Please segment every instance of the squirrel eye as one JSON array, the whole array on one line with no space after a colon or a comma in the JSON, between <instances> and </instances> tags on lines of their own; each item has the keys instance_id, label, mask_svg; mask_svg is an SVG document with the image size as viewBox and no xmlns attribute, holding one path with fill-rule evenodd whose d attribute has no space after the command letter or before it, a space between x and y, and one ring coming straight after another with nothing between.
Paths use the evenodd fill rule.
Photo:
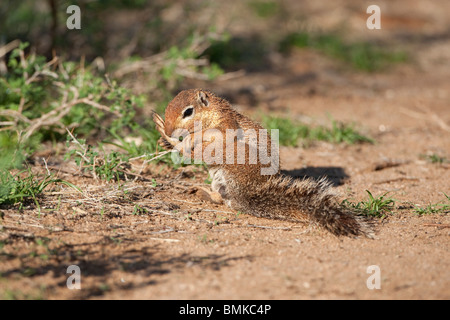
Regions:
<instances>
[{"instance_id":1,"label":"squirrel eye","mask_svg":"<svg viewBox=\"0 0 450 320\"><path fill-rule=\"evenodd\" d=\"M191 116L193 113L194 109L192 106L191 108L187 108L183 113L183 118L185 118Z\"/></svg>"}]
</instances>

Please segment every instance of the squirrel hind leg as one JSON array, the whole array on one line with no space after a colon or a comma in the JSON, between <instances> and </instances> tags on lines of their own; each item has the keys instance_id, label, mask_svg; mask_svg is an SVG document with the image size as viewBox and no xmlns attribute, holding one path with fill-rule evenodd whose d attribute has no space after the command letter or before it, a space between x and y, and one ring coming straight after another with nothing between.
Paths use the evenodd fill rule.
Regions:
<instances>
[{"instance_id":1,"label":"squirrel hind leg","mask_svg":"<svg viewBox=\"0 0 450 320\"><path fill-rule=\"evenodd\" d=\"M196 194L202 200L216 204L221 204L224 202L220 193L208 190L206 188L198 187Z\"/></svg>"},{"instance_id":2,"label":"squirrel hind leg","mask_svg":"<svg viewBox=\"0 0 450 320\"><path fill-rule=\"evenodd\" d=\"M228 197L227 186L225 177L222 169L218 169L214 168L209 170L209 174L212 180L211 185L212 192L213 191L218 193L225 199L229 198Z\"/></svg>"}]
</instances>

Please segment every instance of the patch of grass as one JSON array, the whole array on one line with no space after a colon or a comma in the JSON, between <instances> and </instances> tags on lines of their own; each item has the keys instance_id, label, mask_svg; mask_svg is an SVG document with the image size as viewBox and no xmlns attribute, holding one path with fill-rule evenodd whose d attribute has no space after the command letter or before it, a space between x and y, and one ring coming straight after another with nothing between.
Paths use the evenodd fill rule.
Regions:
<instances>
[{"instance_id":1,"label":"patch of grass","mask_svg":"<svg viewBox=\"0 0 450 320\"><path fill-rule=\"evenodd\" d=\"M129 177L139 176L140 172L138 173L132 171L130 161L134 158L130 155L135 155L139 150L143 152L143 155L135 157L134 159L143 159L144 163L146 161L162 162L176 169L181 165L172 162L169 153L159 155L151 154L147 154L145 146L137 146L135 142L129 142L121 138L120 143L106 141L105 143L111 144L124 150L126 152L114 151L106 151L102 142L98 142L97 146L88 145L85 139L79 139L69 132L66 143L67 151L64 158L66 160L72 159L82 172L91 174L94 178L107 181L113 181L128 180ZM152 186L156 188L156 180L152 179ZM159 149L155 145L155 150Z\"/></svg>"},{"instance_id":2,"label":"patch of grass","mask_svg":"<svg viewBox=\"0 0 450 320\"><path fill-rule=\"evenodd\" d=\"M145 96L133 94L112 79L84 63L66 62L57 57L47 62L45 57L25 53L28 43L24 43L10 53L7 74L0 78L0 151L0 168L19 168L25 159L41 147L43 141L63 142L66 135L65 128L69 128L79 136L99 144L89 150L91 156L87 162L99 175L108 180L117 178L117 174L127 162L129 158L141 156L161 149L157 144L159 135L152 121L146 121L136 115L145 104ZM222 74L223 70L215 63L208 64L205 59L197 60L200 53L195 50L199 45L198 41L209 41L192 36L185 46L174 46L164 52L163 63L151 65L152 78L160 86L158 90L168 95L173 85L178 83L187 76L199 77L203 79L212 79ZM93 150L102 147L107 142L121 148L123 152L105 154L102 160ZM167 105L166 95L152 100L157 106ZM165 156L156 160L169 163L170 156ZM98 166L93 163L96 159L104 161ZM129 138L141 141L141 143L130 142Z\"/></svg>"},{"instance_id":3,"label":"patch of grass","mask_svg":"<svg viewBox=\"0 0 450 320\"><path fill-rule=\"evenodd\" d=\"M57 255L57 250L48 248L51 241L52 240L46 237L39 237L35 239L35 242L38 247L42 247L45 251L45 253L39 255L35 252L37 257L38 256L41 259L45 261L49 259L49 257Z\"/></svg>"},{"instance_id":4,"label":"patch of grass","mask_svg":"<svg viewBox=\"0 0 450 320\"><path fill-rule=\"evenodd\" d=\"M386 214L391 213L395 206L395 200L390 197L387 197L387 192L378 197L374 197L370 191L366 190L368 194L368 200L355 203L351 202L347 199L343 200L341 204L345 207L351 208L353 210L362 215L381 218L386 216Z\"/></svg>"},{"instance_id":5,"label":"patch of grass","mask_svg":"<svg viewBox=\"0 0 450 320\"><path fill-rule=\"evenodd\" d=\"M32 290L29 292L24 292L20 290L13 290L7 289L3 291L0 295L0 299L3 300L44 300L46 290L45 286L41 286L40 288Z\"/></svg>"},{"instance_id":6,"label":"patch of grass","mask_svg":"<svg viewBox=\"0 0 450 320\"><path fill-rule=\"evenodd\" d=\"M160 75L162 76L162 80L167 81L180 81L185 77L176 70L180 67L176 62L182 60L195 59L198 57L198 53L190 47L190 44L185 47L172 46L168 51L167 56L168 60L172 63L167 63L160 71ZM207 65L200 68L192 68L194 69L198 69L198 75L202 74L204 76L204 80L211 80L223 74L223 70L216 63L212 63L209 65ZM195 39L196 40L194 36L188 37L188 42L194 43Z\"/></svg>"},{"instance_id":7,"label":"patch of grass","mask_svg":"<svg viewBox=\"0 0 450 320\"><path fill-rule=\"evenodd\" d=\"M35 141L31 142L32 148L26 148L28 147L18 143L14 134L10 132L0 132L0 170L7 170L13 168L20 168L26 159L26 155L32 153L29 151L36 150Z\"/></svg>"},{"instance_id":8,"label":"patch of grass","mask_svg":"<svg viewBox=\"0 0 450 320\"><path fill-rule=\"evenodd\" d=\"M53 174L49 174L44 176L34 175L29 168L13 175L7 170L0 170L0 205L12 205L20 202L20 209L26 200L31 199L34 201L38 208L37 196L42 193L45 189L51 185L57 184L59 183L70 187L80 191L76 186L71 183L58 178L55 178Z\"/></svg>"},{"instance_id":9,"label":"patch of grass","mask_svg":"<svg viewBox=\"0 0 450 320\"><path fill-rule=\"evenodd\" d=\"M423 208L420 207L415 205L414 212L419 215L432 214L446 213L450 213L450 196L449 196L444 193L448 203L440 203L430 204Z\"/></svg>"},{"instance_id":10,"label":"patch of grass","mask_svg":"<svg viewBox=\"0 0 450 320\"><path fill-rule=\"evenodd\" d=\"M28 44L24 43L10 54L7 74L0 78L0 148L7 151L0 154L0 163L4 163L15 154L13 164L8 167L17 167L22 160L41 147L43 141L50 141L54 142L63 141L65 134L64 127L76 128L77 133L85 136L104 135L105 127L125 135L129 134L131 125L136 123L135 119L136 109L144 106L144 97L131 94L128 90L121 87L114 81L105 76L97 75L95 71L87 67L83 63L63 62L56 57L47 63L45 57L25 53ZM23 155L17 157L18 152Z\"/></svg>"},{"instance_id":11,"label":"patch of grass","mask_svg":"<svg viewBox=\"0 0 450 320\"><path fill-rule=\"evenodd\" d=\"M212 239L208 239L208 238L207 234L203 234L202 236L198 236L198 239L201 243L206 244L213 244L215 241Z\"/></svg>"},{"instance_id":12,"label":"patch of grass","mask_svg":"<svg viewBox=\"0 0 450 320\"><path fill-rule=\"evenodd\" d=\"M309 135L310 129L308 126L292 121L291 119L278 117L271 117L267 116L262 119L262 125L269 130L274 129L279 129L279 144L283 146L298 146L299 139L306 139Z\"/></svg>"},{"instance_id":13,"label":"patch of grass","mask_svg":"<svg viewBox=\"0 0 450 320\"><path fill-rule=\"evenodd\" d=\"M446 157L442 157L437 154L423 154L419 156L421 157L420 158L424 159L429 162L435 164L437 164L450 163L450 159L449 161Z\"/></svg>"},{"instance_id":14,"label":"patch of grass","mask_svg":"<svg viewBox=\"0 0 450 320\"><path fill-rule=\"evenodd\" d=\"M250 1L248 4L259 17L264 18L268 18L273 16L277 14L280 10L280 3L276 1Z\"/></svg>"},{"instance_id":15,"label":"patch of grass","mask_svg":"<svg viewBox=\"0 0 450 320\"><path fill-rule=\"evenodd\" d=\"M121 149L122 150L121 154L123 159L127 158L129 159L139 157L146 159L154 156L153 152L161 149L157 143L160 136L159 132L155 128L153 121L145 122L145 126L137 125L132 126L132 130L136 135L136 139L127 139L118 134L115 131L109 130L110 136L116 140L106 139L102 143L113 145ZM156 164L160 162L170 165L176 169L179 165L174 164L169 153L168 154L153 160Z\"/></svg>"},{"instance_id":16,"label":"patch of grass","mask_svg":"<svg viewBox=\"0 0 450 320\"><path fill-rule=\"evenodd\" d=\"M362 42L346 43L337 34L317 34L305 32L296 32L290 34L284 38L280 44L280 51L285 52L289 51L291 47L306 48L310 48L318 51L330 57L341 60L350 65L354 68L362 71L371 72L384 69L391 64L407 61L407 54L402 51L395 51L389 50L368 42Z\"/></svg>"},{"instance_id":17,"label":"patch of grass","mask_svg":"<svg viewBox=\"0 0 450 320\"><path fill-rule=\"evenodd\" d=\"M348 144L365 143L374 143L374 140L357 132L353 125L348 125L332 120L331 128L322 126L312 127L306 125L292 120L288 118L272 117L264 116L262 122L263 126L268 129L279 129L279 144L285 146L298 146L299 140L303 140L307 144L313 141L325 141L335 143L344 143Z\"/></svg>"},{"instance_id":18,"label":"patch of grass","mask_svg":"<svg viewBox=\"0 0 450 320\"><path fill-rule=\"evenodd\" d=\"M73 158L78 167L85 172L90 172L96 178L103 180L109 181L113 180L118 181L124 178L127 172L126 170L129 165L128 162L129 158L128 156L116 151L108 152L110 153L105 152L101 143L99 143L98 148L94 148L93 146L87 145L85 139L78 139L69 132L67 143L68 151L65 155L65 160Z\"/></svg>"},{"instance_id":19,"label":"patch of grass","mask_svg":"<svg viewBox=\"0 0 450 320\"><path fill-rule=\"evenodd\" d=\"M219 39L212 41L210 46L204 51L203 56L208 58L211 63L227 70L237 70L242 68L248 70L256 70L260 68L267 68L267 47L264 41L257 36L249 37L231 37L230 35L226 35Z\"/></svg>"},{"instance_id":20,"label":"patch of grass","mask_svg":"<svg viewBox=\"0 0 450 320\"><path fill-rule=\"evenodd\" d=\"M135 204L133 210L132 214L135 215L139 215L148 213L148 210L145 208L137 204Z\"/></svg>"}]
</instances>

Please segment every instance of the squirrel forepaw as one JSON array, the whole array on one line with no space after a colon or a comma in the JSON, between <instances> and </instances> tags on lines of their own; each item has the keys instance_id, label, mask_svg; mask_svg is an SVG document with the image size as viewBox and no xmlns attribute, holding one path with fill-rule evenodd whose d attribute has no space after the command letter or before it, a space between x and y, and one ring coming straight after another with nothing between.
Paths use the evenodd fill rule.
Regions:
<instances>
[{"instance_id":1,"label":"squirrel forepaw","mask_svg":"<svg viewBox=\"0 0 450 320\"><path fill-rule=\"evenodd\" d=\"M172 150L173 148L172 144L167 141L164 137L162 137L158 139L158 145L165 149L166 150Z\"/></svg>"},{"instance_id":2,"label":"squirrel forepaw","mask_svg":"<svg viewBox=\"0 0 450 320\"><path fill-rule=\"evenodd\" d=\"M161 138L158 140L158 144L162 147L167 150L169 150L173 149L176 144L177 142L178 144L178 140L172 138L166 135L165 130L165 123L161 116L155 112L152 113L152 118L155 123L157 131L161 134Z\"/></svg>"},{"instance_id":3,"label":"squirrel forepaw","mask_svg":"<svg viewBox=\"0 0 450 320\"><path fill-rule=\"evenodd\" d=\"M164 121L161 117L160 115L155 112L152 113L152 118L155 124L156 124L156 128L161 135L163 136L167 135L165 133L165 125Z\"/></svg>"}]
</instances>

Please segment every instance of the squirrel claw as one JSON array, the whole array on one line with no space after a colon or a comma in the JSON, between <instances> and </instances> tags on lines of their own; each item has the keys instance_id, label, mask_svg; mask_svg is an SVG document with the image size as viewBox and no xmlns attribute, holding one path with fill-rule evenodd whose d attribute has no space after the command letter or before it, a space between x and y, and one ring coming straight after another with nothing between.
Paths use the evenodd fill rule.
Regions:
<instances>
[{"instance_id":1,"label":"squirrel claw","mask_svg":"<svg viewBox=\"0 0 450 320\"><path fill-rule=\"evenodd\" d=\"M166 150L172 150L173 148L173 146L164 138L162 137L158 139L158 145L165 149Z\"/></svg>"}]
</instances>

